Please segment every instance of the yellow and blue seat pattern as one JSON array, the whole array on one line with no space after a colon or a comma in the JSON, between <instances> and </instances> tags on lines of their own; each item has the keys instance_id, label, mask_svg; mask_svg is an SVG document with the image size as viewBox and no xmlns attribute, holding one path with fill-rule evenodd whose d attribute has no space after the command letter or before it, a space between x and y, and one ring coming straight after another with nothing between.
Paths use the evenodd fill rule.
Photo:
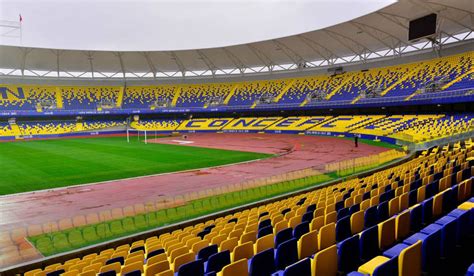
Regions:
<instances>
[{"instance_id":1,"label":"yellow and blue seat pattern","mask_svg":"<svg viewBox=\"0 0 474 276\"><path fill-rule=\"evenodd\" d=\"M282 133L303 133L313 135L341 135L345 136L355 134L370 135L369 137L386 137L418 143L468 132L474 130L474 113L448 115L442 114L410 115L394 115L388 116L376 115L311 116L269 117L215 118L171 119L148 119L132 122L130 126L136 129L163 132L200 132L204 131L217 132L259 132ZM0 127L0 136L37 135L60 134L86 130L98 130L115 127L122 127L126 125L126 121L116 120L86 120L79 124L72 121L51 121L19 122L19 133L16 132L15 128L5 122Z\"/></svg>"},{"instance_id":2,"label":"yellow and blue seat pattern","mask_svg":"<svg viewBox=\"0 0 474 276\"><path fill-rule=\"evenodd\" d=\"M35 111L38 103L42 101L55 101L56 97L56 87L50 86L43 86L21 85L0 85L0 110L28 110Z\"/></svg>"},{"instance_id":3,"label":"yellow and blue seat pattern","mask_svg":"<svg viewBox=\"0 0 474 276\"><path fill-rule=\"evenodd\" d=\"M159 85L155 86L133 86L127 87L124 93L124 97L123 101L122 108L135 109L144 108L148 109L151 105L159 101L163 102L167 102L171 103L175 92L175 86L171 85Z\"/></svg>"},{"instance_id":4,"label":"yellow and blue seat pattern","mask_svg":"<svg viewBox=\"0 0 474 276\"><path fill-rule=\"evenodd\" d=\"M214 83L216 84L185 85L181 86L180 96L176 104L177 107L204 107L209 101L221 98L223 101L230 92L233 87L235 85L231 83Z\"/></svg>"},{"instance_id":5,"label":"yellow and blue seat pattern","mask_svg":"<svg viewBox=\"0 0 474 276\"><path fill-rule=\"evenodd\" d=\"M100 106L100 103L106 103L110 105L115 106L120 92L120 87L109 86L87 87L75 86L70 87L60 87L62 98L64 108L70 110L96 109Z\"/></svg>"},{"instance_id":6,"label":"yellow and blue seat pattern","mask_svg":"<svg viewBox=\"0 0 474 276\"><path fill-rule=\"evenodd\" d=\"M164 119L160 120L142 120L135 122L131 122L131 127L138 130L160 131L173 131L177 129L181 122L181 120L171 120Z\"/></svg>"},{"instance_id":7,"label":"yellow and blue seat pattern","mask_svg":"<svg viewBox=\"0 0 474 276\"><path fill-rule=\"evenodd\" d=\"M327 101L345 101L350 103L358 98L361 92L371 88L379 88L384 98L395 97L406 99L410 94L413 100L427 95L414 93L428 82L442 78L446 78L447 86L440 88L448 91L473 87L473 63L474 51L465 53L407 64L403 64L379 68L373 68L361 71L353 71L334 76L328 75L321 75L269 80L191 84L177 84L145 86L129 86L125 87L115 86L64 86L22 85L0 85L0 110L35 110L37 104L43 100L60 101L64 104L58 104L58 109L73 110L84 110L95 109L102 103L113 103L117 108L128 109L148 109L156 103L168 103L168 107L197 108L205 108L210 101L220 97L224 105L253 107L258 99L264 97L273 99L275 104L289 104L298 105L303 103L308 95L321 92L326 94ZM370 99L360 99L361 103Z\"/></svg>"},{"instance_id":8,"label":"yellow and blue seat pattern","mask_svg":"<svg viewBox=\"0 0 474 276\"><path fill-rule=\"evenodd\" d=\"M56 122L52 121L47 122L35 122L21 123L21 122L17 124L19 128L22 135L27 136L57 134L70 133L76 131L76 122L72 121L58 121Z\"/></svg>"},{"instance_id":9,"label":"yellow and blue seat pattern","mask_svg":"<svg viewBox=\"0 0 474 276\"><path fill-rule=\"evenodd\" d=\"M83 130L101 130L109 128L120 127L125 126L126 122L125 121L117 120L92 120L90 121L84 121L82 125Z\"/></svg>"}]
</instances>

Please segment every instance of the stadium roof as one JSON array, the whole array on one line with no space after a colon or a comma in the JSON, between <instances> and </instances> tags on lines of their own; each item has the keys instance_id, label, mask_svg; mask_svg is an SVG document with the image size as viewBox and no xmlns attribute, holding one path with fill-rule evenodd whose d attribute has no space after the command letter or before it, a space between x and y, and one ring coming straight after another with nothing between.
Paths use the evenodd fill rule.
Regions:
<instances>
[{"instance_id":1,"label":"stadium roof","mask_svg":"<svg viewBox=\"0 0 474 276\"><path fill-rule=\"evenodd\" d=\"M355 63L396 56L432 48L432 42L425 40L414 42L408 42L408 21L433 12L438 14L438 34L436 40L436 46L462 42L472 43L474 36L473 30L474 22L474 6L471 0L436 0L432 1L414 0L403 0L366 15L341 23L320 29L303 33L256 42L231 46L188 50L150 51L104 51L51 49L14 46L0 46L0 74L12 76L113 79L117 78L138 79L169 78L180 78L184 77L194 78L263 73L287 70L308 70L340 64ZM345 13L342 9L334 12Z\"/></svg>"}]
</instances>

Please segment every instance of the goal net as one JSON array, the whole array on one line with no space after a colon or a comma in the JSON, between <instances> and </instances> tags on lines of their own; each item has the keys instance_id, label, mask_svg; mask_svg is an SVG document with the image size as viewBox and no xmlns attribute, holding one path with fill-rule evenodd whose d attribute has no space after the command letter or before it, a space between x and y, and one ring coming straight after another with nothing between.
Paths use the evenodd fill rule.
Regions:
<instances>
[{"instance_id":1,"label":"goal net","mask_svg":"<svg viewBox=\"0 0 474 276\"><path fill-rule=\"evenodd\" d=\"M147 130L128 129L127 128L126 133L127 143L129 143L132 141L144 142L146 145L148 142L148 135Z\"/></svg>"}]
</instances>

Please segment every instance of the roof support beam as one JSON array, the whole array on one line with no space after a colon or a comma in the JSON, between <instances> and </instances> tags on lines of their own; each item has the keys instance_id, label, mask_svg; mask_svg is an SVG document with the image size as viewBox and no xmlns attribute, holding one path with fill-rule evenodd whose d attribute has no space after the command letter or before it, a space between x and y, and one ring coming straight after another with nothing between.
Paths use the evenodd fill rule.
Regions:
<instances>
[{"instance_id":1,"label":"roof support beam","mask_svg":"<svg viewBox=\"0 0 474 276\"><path fill-rule=\"evenodd\" d=\"M409 19L405 17L400 16L378 11L378 12L375 13L381 16L395 24L406 30L408 30L408 23ZM403 22L400 22L399 18L403 20Z\"/></svg>"},{"instance_id":2,"label":"roof support beam","mask_svg":"<svg viewBox=\"0 0 474 276\"><path fill-rule=\"evenodd\" d=\"M90 51L88 51L84 53L86 55L89 62L91 74L92 74L92 78L94 78L94 74L93 57L93 53Z\"/></svg>"},{"instance_id":3,"label":"roof support beam","mask_svg":"<svg viewBox=\"0 0 474 276\"><path fill-rule=\"evenodd\" d=\"M150 58L148 53L146 52L142 52L142 54L144 57L149 67L152 74L153 74L153 78L156 79L156 76L157 70L155 66L151 60L151 58Z\"/></svg>"},{"instance_id":4,"label":"roof support beam","mask_svg":"<svg viewBox=\"0 0 474 276\"><path fill-rule=\"evenodd\" d=\"M302 35L297 35L298 38L314 52L318 55L322 57L324 60L328 60L329 58L330 57L325 54L324 54L318 49L314 46L312 41Z\"/></svg>"},{"instance_id":5,"label":"roof support beam","mask_svg":"<svg viewBox=\"0 0 474 276\"><path fill-rule=\"evenodd\" d=\"M20 67L21 71L21 75L24 76L24 71L26 66L26 62L27 56L33 49L29 48L25 48L21 49L22 58L21 69Z\"/></svg>"},{"instance_id":6,"label":"roof support beam","mask_svg":"<svg viewBox=\"0 0 474 276\"><path fill-rule=\"evenodd\" d=\"M393 40L397 42L395 44L394 42L391 46L383 42L383 40L376 37L376 35L370 34L372 33L366 31L367 34L377 40L381 43L388 47L393 49L394 48L398 46L396 45L402 45L403 43L399 38L389 33L384 31L379 28L362 23L356 21L352 21L352 24L358 26L359 29L363 28L367 29L371 29L380 33L384 34L389 37Z\"/></svg>"},{"instance_id":7,"label":"roof support beam","mask_svg":"<svg viewBox=\"0 0 474 276\"><path fill-rule=\"evenodd\" d=\"M182 62L174 51L169 52L170 55L172 60L174 60L179 69L180 73L181 72L183 77L185 77L186 68L184 66Z\"/></svg>"},{"instance_id":8,"label":"roof support beam","mask_svg":"<svg viewBox=\"0 0 474 276\"><path fill-rule=\"evenodd\" d=\"M357 55L364 59L363 54L364 51L369 52L373 52L365 47L365 46L351 38L337 32L329 30L324 30L325 34L326 33L331 37L336 40L342 45L346 48L352 51L354 55ZM356 49L352 46L347 43L344 42L341 38L345 39L353 43L357 46L361 48L360 50Z\"/></svg>"},{"instance_id":9,"label":"roof support beam","mask_svg":"<svg viewBox=\"0 0 474 276\"><path fill-rule=\"evenodd\" d=\"M280 41L276 39L273 39L272 42L278 46L283 52L294 64L298 65L303 62L306 63L306 60L289 47L287 45Z\"/></svg>"},{"instance_id":10,"label":"roof support beam","mask_svg":"<svg viewBox=\"0 0 474 276\"><path fill-rule=\"evenodd\" d=\"M228 49L226 47L222 48L222 49L227 56L232 62L236 68L238 68L241 74L243 74L245 69L247 66L233 53Z\"/></svg>"},{"instance_id":11,"label":"roof support beam","mask_svg":"<svg viewBox=\"0 0 474 276\"><path fill-rule=\"evenodd\" d=\"M56 69L57 77L59 77L60 73L60 55L61 55L63 51L61 50L55 50L51 49L51 52L55 55L56 59Z\"/></svg>"},{"instance_id":12,"label":"roof support beam","mask_svg":"<svg viewBox=\"0 0 474 276\"><path fill-rule=\"evenodd\" d=\"M122 74L124 79L125 79L125 69L122 57L123 54L121 52L117 52L114 54L118 57L121 69Z\"/></svg>"},{"instance_id":13,"label":"roof support beam","mask_svg":"<svg viewBox=\"0 0 474 276\"><path fill-rule=\"evenodd\" d=\"M274 66L272 60L265 54L260 50L253 45L252 44L248 44L246 45L255 55L264 65L268 67L270 71L272 71Z\"/></svg>"},{"instance_id":14,"label":"roof support beam","mask_svg":"<svg viewBox=\"0 0 474 276\"><path fill-rule=\"evenodd\" d=\"M196 50L198 54L203 61L209 69L211 71L213 78L215 75L215 73L218 68L215 65L210 59L207 55L206 56L202 50Z\"/></svg>"}]
</instances>

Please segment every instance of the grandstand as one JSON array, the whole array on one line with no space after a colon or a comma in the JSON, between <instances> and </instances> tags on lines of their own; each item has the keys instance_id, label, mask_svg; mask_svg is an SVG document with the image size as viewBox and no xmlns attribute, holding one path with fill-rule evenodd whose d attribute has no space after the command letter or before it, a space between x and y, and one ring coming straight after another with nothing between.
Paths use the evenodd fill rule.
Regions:
<instances>
[{"instance_id":1,"label":"grandstand","mask_svg":"<svg viewBox=\"0 0 474 276\"><path fill-rule=\"evenodd\" d=\"M130 110L153 111L189 108L196 112L208 110L212 106L224 108L252 109L257 108L278 109L280 104L283 107L301 108L318 105L350 106L355 104L366 105L375 102L397 102L429 100L430 102L441 103L447 100L464 101L471 96L469 84L472 80L472 63L474 51L465 53L418 63L371 69L365 72L349 72L339 76L315 76L267 81L255 81L236 83L197 84L185 85L171 85L140 87L128 86L124 88L119 86L113 87L107 86L85 87L17 86L5 85L1 87L5 92L0 94L0 107L11 112L33 114L49 112L53 109L56 115L72 110L100 113L105 109L117 109L117 113L126 114ZM443 77L443 84L438 85L434 91L427 87L428 83L435 82L439 75ZM323 93L325 90L325 96L319 101L308 101L308 97L315 93ZM46 101L53 102L52 108L42 109L37 106ZM367 91L376 88L380 91L373 97L366 97Z\"/></svg>"},{"instance_id":2,"label":"grandstand","mask_svg":"<svg viewBox=\"0 0 474 276\"><path fill-rule=\"evenodd\" d=\"M351 137L358 134L370 139L378 138L393 141L397 139L409 142L418 143L435 140L455 135L469 132L474 130L474 113L458 114L449 115L445 114L405 115L397 115L385 116L381 115L327 116L260 117L220 118L168 119L145 119L130 123L130 129L154 131L162 133L183 132L249 132L282 133L301 133L332 136L342 136ZM17 123L21 135L35 136L40 135L44 136L73 135L86 131L101 130L112 128L123 130L127 125L125 120L93 120L84 122L66 121L38 122L30 121ZM15 136L15 131L5 123L0 136L6 138Z\"/></svg>"},{"instance_id":3,"label":"grandstand","mask_svg":"<svg viewBox=\"0 0 474 276\"><path fill-rule=\"evenodd\" d=\"M463 0L411 1L293 1L290 8L285 1L209 3L195 0L186 4L153 2L141 6L131 2L109 3L105 19L100 3L38 3L7 0L0 24L0 275L51 276L358 276L419 276L474 275L474 91L472 3ZM44 10L61 16L39 17ZM19 22L10 20L20 15Z\"/></svg>"}]
</instances>

